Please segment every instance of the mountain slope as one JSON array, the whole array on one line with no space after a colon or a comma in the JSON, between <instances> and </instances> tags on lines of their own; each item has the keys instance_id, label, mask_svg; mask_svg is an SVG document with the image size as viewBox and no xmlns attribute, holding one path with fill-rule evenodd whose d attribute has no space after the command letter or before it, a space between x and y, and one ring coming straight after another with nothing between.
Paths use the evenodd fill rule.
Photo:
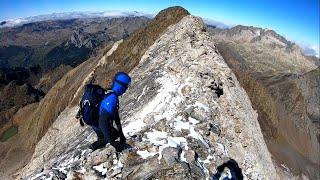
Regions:
<instances>
[{"instance_id":1,"label":"mountain slope","mask_svg":"<svg viewBox=\"0 0 320 180\"><path fill-rule=\"evenodd\" d=\"M254 108L259 114L258 119L268 147L274 158L280 164L284 164L290 168L293 173L307 175L312 179L317 179L320 177L319 168L319 155L320 149L319 138L319 119L320 109L319 94L320 90L319 67L317 69L320 60L315 57L311 59L301 53L301 49L296 45L288 41L273 31L259 28L240 26L223 30L220 29L210 30L211 34L217 43L217 48L230 67L235 73L240 83L244 88L249 96Z\"/></svg>"},{"instance_id":2,"label":"mountain slope","mask_svg":"<svg viewBox=\"0 0 320 180\"><path fill-rule=\"evenodd\" d=\"M309 71L316 68L319 60L313 59L304 55L300 47L293 43L287 40L272 30L238 25L232 28L228 29L216 29L210 28L209 31L218 44L223 43L221 46L227 46L231 47L240 54L241 57L246 61L248 66L252 69L257 72L286 73L300 73Z\"/></svg>"},{"instance_id":3,"label":"mountain slope","mask_svg":"<svg viewBox=\"0 0 320 180\"><path fill-rule=\"evenodd\" d=\"M33 151L37 142L38 142L61 112L68 106L73 106L78 105L79 99L85 84L90 81L99 81L101 85L107 87L111 81L111 79L116 72L121 70L129 71L137 64L141 57L147 49L165 31L167 27L175 23L188 14L188 12L181 8L170 8L161 12L151 21L147 25L147 26L134 32L131 37L120 44L121 48L120 47L111 55L106 51L113 48L109 46L99 52L94 56L70 71L60 80L55 84L37 106L31 111L22 111L27 115L24 123L21 127L17 135L8 141L0 144L0 154L3 159L0 164L2 173L9 174L14 172L28 161L29 156ZM17 157L22 156L25 158L19 162L14 161ZM134 46L136 51L131 51Z\"/></svg>"},{"instance_id":4,"label":"mountain slope","mask_svg":"<svg viewBox=\"0 0 320 180\"><path fill-rule=\"evenodd\" d=\"M87 151L87 145L95 139L90 128L80 128L74 118L77 108L71 105L60 115L46 134L38 144L32 159L20 174L21 177L38 178L50 177L67 178L100 178L105 177L114 179L119 178L139 179L145 178L192 179L203 179L211 177L217 167L229 158L234 158L242 169L245 177L249 179L255 179L260 178L273 179L278 177L263 139L257 119L257 115L252 108L249 99L232 72L218 53L213 41L205 31L204 22L193 16L186 16L176 24L169 27L144 53L138 65L130 72L133 80L132 86L126 94L120 101L121 107L121 114L125 133L128 138L128 143L133 147L132 151L125 151L119 154L111 147L93 152ZM125 42L122 42L110 57L116 53Z\"/></svg>"},{"instance_id":5,"label":"mountain slope","mask_svg":"<svg viewBox=\"0 0 320 180\"><path fill-rule=\"evenodd\" d=\"M0 137L5 136L10 129L16 127L18 130L21 123L17 124L12 121L13 116L19 109L28 104L38 102L41 98L33 98L34 92L39 91L38 93L42 98L58 80L71 69L86 60L90 56L103 47L108 47L115 42L123 38L127 38L135 30L144 26L150 20L145 17L122 17L120 18L97 18L77 19L57 20L51 20L39 22L28 23L18 27L0 29L0 93L2 96L0 106ZM22 91L12 85L19 81L19 85L26 84L25 87L31 87ZM13 93L15 98L10 97ZM3 89L7 90L4 93Z\"/></svg>"},{"instance_id":6,"label":"mountain slope","mask_svg":"<svg viewBox=\"0 0 320 180\"><path fill-rule=\"evenodd\" d=\"M78 65L88 58L94 51L96 47L105 46L110 43L126 38L134 31L139 28L144 26L150 20L145 17L121 17L119 18L95 18L77 19L55 20L50 20L25 24L17 27L0 29L0 67L12 68L17 67L27 67L39 65L47 70L51 70L57 67L61 64L70 65L74 67Z\"/></svg>"},{"instance_id":7,"label":"mountain slope","mask_svg":"<svg viewBox=\"0 0 320 180\"><path fill-rule=\"evenodd\" d=\"M3 132L2 131L7 129L8 128L3 128L6 124L10 124L11 125L10 121L12 116L22 107L28 104L34 103L35 102L39 102L42 97L43 99L44 93L36 89L35 89L30 85L26 83L19 81L11 81L10 83L3 88L0 92L0 114L1 112L0 121L0 135L2 136Z\"/></svg>"}]
</instances>

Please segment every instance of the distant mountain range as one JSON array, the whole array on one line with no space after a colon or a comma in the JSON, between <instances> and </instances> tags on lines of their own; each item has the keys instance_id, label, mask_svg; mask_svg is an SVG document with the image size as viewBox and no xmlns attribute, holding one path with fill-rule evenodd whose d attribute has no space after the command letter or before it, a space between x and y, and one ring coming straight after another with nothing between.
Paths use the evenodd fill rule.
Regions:
<instances>
[{"instance_id":1,"label":"distant mountain range","mask_svg":"<svg viewBox=\"0 0 320 180\"><path fill-rule=\"evenodd\" d=\"M71 12L55 13L43 15L31 16L31 17L11 19L0 21L0 28L13 27L34 22L37 22L51 20L62 20L77 19L98 18L105 17L110 18L125 17L139 17L143 16L152 19L156 14L142 12L138 11L122 11L112 10L110 11L92 12L88 11L82 12ZM223 29L228 29L236 26L236 24L232 24L219 21L212 19L207 18L203 18L203 20L207 25ZM298 43L302 50L305 55L310 56L317 56L319 59L319 50L316 46L312 46L302 43Z\"/></svg>"},{"instance_id":2,"label":"distant mountain range","mask_svg":"<svg viewBox=\"0 0 320 180\"><path fill-rule=\"evenodd\" d=\"M13 19L7 20L0 22L0 28L7 27L12 27L29 23L34 22L44 21L51 20L57 20L78 19L91 18L104 17L108 17L112 18L119 17L137 17L144 16L150 18L151 18L155 15L136 11L103 11L101 12L71 12L55 13L43 15L39 15L30 17Z\"/></svg>"},{"instance_id":3,"label":"distant mountain range","mask_svg":"<svg viewBox=\"0 0 320 180\"><path fill-rule=\"evenodd\" d=\"M53 69L61 64L65 64L75 66L87 59L94 49L105 43L112 41L116 41L120 39L128 37L134 30L146 24L149 18L143 17L122 17L118 18L99 17L95 18L72 19L56 20L51 20L27 23L20 26L1 28L0 31L0 67L12 68L17 67L28 67L40 64L40 65L46 69Z\"/></svg>"}]
</instances>

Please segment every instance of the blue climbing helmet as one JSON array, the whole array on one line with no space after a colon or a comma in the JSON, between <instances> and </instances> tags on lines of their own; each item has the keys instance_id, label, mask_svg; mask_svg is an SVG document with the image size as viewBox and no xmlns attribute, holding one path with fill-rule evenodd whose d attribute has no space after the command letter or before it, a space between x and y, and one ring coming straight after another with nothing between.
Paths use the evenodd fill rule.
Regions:
<instances>
[{"instance_id":1,"label":"blue climbing helmet","mask_svg":"<svg viewBox=\"0 0 320 180\"><path fill-rule=\"evenodd\" d=\"M131 79L129 75L127 73L123 72L118 72L115 76L113 80L112 88L113 92L114 92L119 96L120 96L125 93L125 92L130 85L131 81Z\"/></svg>"}]
</instances>

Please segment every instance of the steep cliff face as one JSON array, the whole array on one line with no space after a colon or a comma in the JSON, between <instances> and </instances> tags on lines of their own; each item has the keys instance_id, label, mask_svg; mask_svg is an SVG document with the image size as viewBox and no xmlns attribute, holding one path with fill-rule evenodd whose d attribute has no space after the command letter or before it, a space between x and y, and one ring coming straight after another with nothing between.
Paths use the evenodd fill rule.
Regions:
<instances>
[{"instance_id":1,"label":"steep cliff face","mask_svg":"<svg viewBox=\"0 0 320 180\"><path fill-rule=\"evenodd\" d=\"M92 152L88 150L88 146L96 138L90 127L82 128L74 117L78 108L71 103L59 116L38 144L32 158L25 168L16 175L23 177L39 179L48 177L96 179L105 177L112 179L127 178L131 179L152 178L185 179L206 179L212 176L218 166L230 158L235 159L239 165L245 178L252 179L275 179L279 178L272 163L271 158L263 139L257 119L257 114L252 108L248 97L245 92L240 86L235 76L218 53L213 41L207 33L202 20L193 16L189 15L168 27L153 43L146 47L138 61L138 65L130 72L133 82L127 93L120 100L120 113L128 143L132 147L117 154L112 146ZM118 48L106 58L102 58L95 64L102 64L107 59L121 50L125 42L111 49ZM98 73L92 77L101 78Z\"/></svg>"},{"instance_id":2,"label":"steep cliff face","mask_svg":"<svg viewBox=\"0 0 320 180\"><path fill-rule=\"evenodd\" d=\"M264 136L270 151L276 161L280 164L286 164L295 174L306 174L312 179L317 179L320 177L319 170L319 155L320 149L319 138L319 120L320 104L319 99L320 85L318 59L311 60L302 54L300 48L296 45L288 41L273 31L258 28L241 26L224 30L210 30L211 34L217 43L217 48L229 66L235 73L240 83L244 88L249 96L254 108L259 114L258 119Z\"/></svg>"},{"instance_id":3,"label":"steep cliff face","mask_svg":"<svg viewBox=\"0 0 320 180\"><path fill-rule=\"evenodd\" d=\"M271 101L274 102L275 116L274 126L277 131L277 135L274 137L275 141L274 144L272 139L269 143L271 151L275 153L275 157L282 163L286 163L290 167L292 167L292 171L296 173L303 173L308 175L312 179L316 179L320 178L319 167L320 158L319 156L320 150L319 135L320 126L319 122L320 108L320 100L319 96L320 86L320 79L319 68L301 75L295 75L291 74L282 76L274 76L266 78L261 81L266 88L266 92L269 96Z\"/></svg>"}]
</instances>

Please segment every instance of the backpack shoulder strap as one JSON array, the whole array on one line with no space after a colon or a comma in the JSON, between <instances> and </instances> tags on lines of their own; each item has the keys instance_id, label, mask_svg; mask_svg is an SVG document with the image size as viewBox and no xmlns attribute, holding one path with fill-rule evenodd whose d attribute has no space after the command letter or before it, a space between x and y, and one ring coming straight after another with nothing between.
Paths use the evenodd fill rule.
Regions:
<instances>
[{"instance_id":1,"label":"backpack shoulder strap","mask_svg":"<svg viewBox=\"0 0 320 180\"><path fill-rule=\"evenodd\" d=\"M112 89L107 89L109 90L105 90L105 93L104 98L106 98L108 96L112 94L116 94L115 93Z\"/></svg>"},{"instance_id":2,"label":"backpack shoulder strap","mask_svg":"<svg viewBox=\"0 0 320 180\"><path fill-rule=\"evenodd\" d=\"M106 92L105 98L107 95L114 94L112 93L116 94L112 89L108 89ZM118 111L119 107L119 103L117 103L117 107L116 107Z\"/></svg>"}]
</instances>

